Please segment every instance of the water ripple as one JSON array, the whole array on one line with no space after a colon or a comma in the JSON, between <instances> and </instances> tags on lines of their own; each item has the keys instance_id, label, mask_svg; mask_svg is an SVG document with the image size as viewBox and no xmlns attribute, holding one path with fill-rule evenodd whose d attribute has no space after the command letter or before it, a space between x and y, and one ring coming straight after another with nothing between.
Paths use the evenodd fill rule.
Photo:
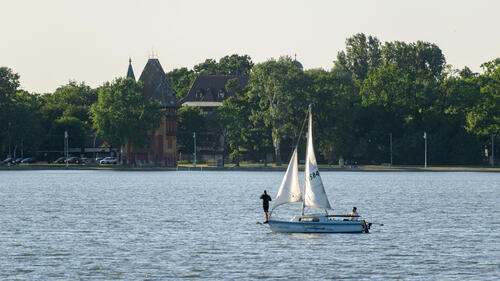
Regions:
<instances>
[{"instance_id":1,"label":"water ripple","mask_svg":"<svg viewBox=\"0 0 500 281\"><path fill-rule=\"evenodd\" d=\"M500 175L493 173L389 173L323 172L322 176L335 213L347 213L352 206L357 205L361 214L385 226L374 225L369 235L282 234L270 232L268 226L255 223L264 221L259 196L264 188L274 195L281 181L281 172L156 172L73 171L0 171L0 192L0 251L8 254L0 255L0 279L47 280L51 279L154 280L187 279L242 280L322 280L464 280L499 280L500 273L499 217L486 215L500 213ZM298 211L297 206L282 206L276 211L284 215Z\"/></svg>"}]
</instances>

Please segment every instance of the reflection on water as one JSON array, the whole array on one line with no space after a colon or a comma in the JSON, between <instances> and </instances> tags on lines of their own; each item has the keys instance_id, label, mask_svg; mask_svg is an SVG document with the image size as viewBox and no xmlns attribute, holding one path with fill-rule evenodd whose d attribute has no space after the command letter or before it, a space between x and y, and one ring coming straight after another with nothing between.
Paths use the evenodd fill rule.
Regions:
<instances>
[{"instance_id":1,"label":"reflection on water","mask_svg":"<svg viewBox=\"0 0 500 281\"><path fill-rule=\"evenodd\" d=\"M500 174L490 173L365 172L323 172L322 177L335 213L347 213L353 205L369 220L381 223L385 226L373 226L371 234L283 234L270 232L268 226L258 223L264 220L259 197L264 188L273 196L277 193L283 172L157 172L77 171L1 171L0 176L0 279L25 279L36 280L59 279L141 279L162 280L175 278L246 279L412 279L416 280L473 279L492 280L500 277L499 192ZM300 205L278 207L279 214L289 215L300 212Z\"/></svg>"}]
</instances>

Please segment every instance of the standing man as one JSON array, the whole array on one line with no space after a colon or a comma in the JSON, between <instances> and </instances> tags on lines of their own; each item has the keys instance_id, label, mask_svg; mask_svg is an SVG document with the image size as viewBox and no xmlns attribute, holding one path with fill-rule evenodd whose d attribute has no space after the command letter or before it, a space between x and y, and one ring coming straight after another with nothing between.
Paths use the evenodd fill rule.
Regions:
<instances>
[{"instance_id":1,"label":"standing man","mask_svg":"<svg viewBox=\"0 0 500 281\"><path fill-rule=\"evenodd\" d=\"M268 223L268 217L269 201L272 201L271 197L267 194L266 190L265 189L263 193L260 197L263 201L263 209L265 214L266 220L264 223Z\"/></svg>"}]
</instances>

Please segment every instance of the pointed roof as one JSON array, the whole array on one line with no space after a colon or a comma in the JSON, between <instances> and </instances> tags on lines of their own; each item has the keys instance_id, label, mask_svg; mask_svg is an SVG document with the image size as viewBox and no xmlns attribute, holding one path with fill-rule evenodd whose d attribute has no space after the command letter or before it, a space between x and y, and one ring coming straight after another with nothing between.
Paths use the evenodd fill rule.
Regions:
<instances>
[{"instance_id":1,"label":"pointed roof","mask_svg":"<svg viewBox=\"0 0 500 281\"><path fill-rule=\"evenodd\" d=\"M129 58L129 64L127 74L127 76L125 77L130 78L131 78L135 80L135 77L131 63L131 58Z\"/></svg>"},{"instance_id":2,"label":"pointed roof","mask_svg":"<svg viewBox=\"0 0 500 281\"><path fill-rule=\"evenodd\" d=\"M159 100L163 107L179 107L174 91L170 84L166 75L158 59L152 58L148 60L148 61L139 79L143 84L143 93L145 97L153 97Z\"/></svg>"}]
</instances>

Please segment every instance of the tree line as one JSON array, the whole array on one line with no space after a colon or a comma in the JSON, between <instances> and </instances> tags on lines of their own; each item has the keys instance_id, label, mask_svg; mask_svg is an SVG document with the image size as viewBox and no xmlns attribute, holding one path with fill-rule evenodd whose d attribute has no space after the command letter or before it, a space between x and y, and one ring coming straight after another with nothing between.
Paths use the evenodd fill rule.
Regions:
<instances>
[{"instance_id":1,"label":"tree line","mask_svg":"<svg viewBox=\"0 0 500 281\"><path fill-rule=\"evenodd\" d=\"M197 132L201 142L216 144L214 149L234 159L263 160L271 152L276 162L287 161L297 141L304 142L299 133L309 104L313 104L314 136L319 162L335 164L340 158L361 164L375 164L390 162L392 156L394 164L423 164L424 131L428 141L428 163L433 164L482 164L493 140L497 143L500 123L500 58L483 63L481 73L475 73L467 67L458 70L447 64L441 49L434 44L426 42L381 42L378 38L360 33L346 39L346 48L338 53L330 70L316 69L304 70L300 63L287 56L254 64L249 56L231 55L217 60L209 59L191 68L174 69L167 74L179 100L184 99L196 76L204 74L224 74L249 75L249 82L245 88L240 88L236 79L227 82L226 91L237 93L226 100L208 119L199 108L183 107L179 109L178 150L183 153L193 153L193 132ZM142 84L129 79L118 78L95 89L81 83L71 82L58 88L54 93L38 94L20 90L19 75L6 67L0 67L0 122L3 128L0 133L0 155L19 153L32 156L43 151L57 151L63 148L64 130L69 132L71 147L83 147L83 137L93 130L111 146L118 148L128 139L139 145L146 144L146 131L157 128L159 117L164 113L155 100L144 100L141 95Z\"/></svg>"}]
</instances>

